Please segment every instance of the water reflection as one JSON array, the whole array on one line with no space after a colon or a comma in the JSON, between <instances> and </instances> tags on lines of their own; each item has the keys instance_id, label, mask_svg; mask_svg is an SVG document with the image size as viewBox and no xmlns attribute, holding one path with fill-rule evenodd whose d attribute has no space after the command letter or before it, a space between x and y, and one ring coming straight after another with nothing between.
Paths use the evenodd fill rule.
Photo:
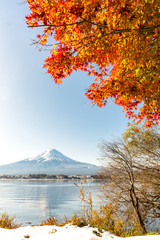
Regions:
<instances>
[{"instance_id":1,"label":"water reflection","mask_svg":"<svg viewBox=\"0 0 160 240\"><path fill-rule=\"evenodd\" d=\"M0 211L2 212L6 211L10 215L16 215L17 220L25 226L27 221L33 224L37 224L41 222L45 218L51 216L56 216L59 218L65 215L67 217L71 216L78 211L80 206L79 195L79 189L74 185L74 181L13 181L0 181ZM98 182L89 182L83 186L86 190L88 185L91 185L92 191L92 195L94 196L93 203L97 203L98 199L96 195L98 184ZM80 185L80 182L75 182L79 185Z\"/></svg>"}]
</instances>

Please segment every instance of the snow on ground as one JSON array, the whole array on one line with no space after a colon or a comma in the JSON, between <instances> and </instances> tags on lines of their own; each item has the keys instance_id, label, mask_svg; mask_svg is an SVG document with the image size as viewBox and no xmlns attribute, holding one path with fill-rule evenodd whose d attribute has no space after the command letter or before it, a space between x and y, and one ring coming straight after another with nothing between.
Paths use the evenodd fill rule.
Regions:
<instances>
[{"instance_id":1,"label":"snow on ground","mask_svg":"<svg viewBox=\"0 0 160 240\"><path fill-rule=\"evenodd\" d=\"M82 228L68 224L62 227L54 226L38 226L30 227L32 226L23 227L16 229L12 230L4 229L0 228L0 240L27 240L25 239L34 240L124 240L122 239L129 240L160 240L160 235L141 236L124 238L118 237L117 237L106 231L102 232L104 233L99 233L97 229L87 226ZM101 236L97 236L97 233L101 234Z\"/></svg>"}]
</instances>

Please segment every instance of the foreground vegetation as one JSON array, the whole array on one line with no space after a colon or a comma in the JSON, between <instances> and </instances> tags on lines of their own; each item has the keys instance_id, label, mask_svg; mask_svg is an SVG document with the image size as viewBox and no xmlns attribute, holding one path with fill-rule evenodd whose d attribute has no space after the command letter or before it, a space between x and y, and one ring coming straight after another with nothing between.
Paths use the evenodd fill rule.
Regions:
<instances>
[{"instance_id":1,"label":"foreground vegetation","mask_svg":"<svg viewBox=\"0 0 160 240\"><path fill-rule=\"evenodd\" d=\"M103 206L101 206L98 210L90 212L91 208L90 210L91 205L87 207L87 203L86 205L86 209L83 211L79 212L79 214L75 214L72 218L68 219L64 217L64 222L60 221L55 217L51 216L41 222L40 226L49 225L63 226L69 223L75 225L79 227L88 226L98 228L98 231L95 231L95 234L97 234L97 236L101 236L100 232L101 233L105 230L110 232L117 236L124 237L143 235L142 231L141 230L138 226L131 226L129 229L127 226L127 222L122 220L123 219L117 216L116 209L115 210L114 207L107 204ZM3 213L0 217L0 228L11 229L15 229L21 227L21 224L16 222L16 221L15 217L9 217L8 213ZM147 232L147 234L145 235L160 234L157 230L157 232Z\"/></svg>"},{"instance_id":2,"label":"foreground vegetation","mask_svg":"<svg viewBox=\"0 0 160 240\"><path fill-rule=\"evenodd\" d=\"M0 228L11 229L15 229L21 226L21 223L17 223L15 217L11 217L6 213L5 212L1 214L0 219Z\"/></svg>"}]
</instances>

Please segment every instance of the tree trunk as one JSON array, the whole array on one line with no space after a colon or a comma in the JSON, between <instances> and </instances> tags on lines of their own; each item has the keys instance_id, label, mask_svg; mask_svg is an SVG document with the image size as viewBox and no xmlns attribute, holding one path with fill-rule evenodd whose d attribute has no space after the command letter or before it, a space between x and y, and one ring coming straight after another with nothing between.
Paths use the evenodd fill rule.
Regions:
<instances>
[{"instance_id":1,"label":"tree trunk","mask_svg":"<svg viewBox=\"0 0 160 240\"><path fill-rule=\"evenodd\" d=\"M143 220L142 217L139 207L139 202L137 197L135 193L133 185L132 186L130 190L130 197L132 205L136 213L136 215L138 219L140 225L142 229L144 234L148 232L147 231Z\"/></svg>"}]
</instances>

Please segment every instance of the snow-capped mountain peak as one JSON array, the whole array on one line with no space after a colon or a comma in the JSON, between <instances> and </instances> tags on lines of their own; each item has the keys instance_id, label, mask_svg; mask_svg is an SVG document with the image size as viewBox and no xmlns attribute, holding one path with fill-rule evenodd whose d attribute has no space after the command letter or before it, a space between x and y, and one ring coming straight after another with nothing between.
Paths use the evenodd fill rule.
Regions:
<instances>
[{"instance_id":1,"label":"snow-capped mountain peak","mask_svg":"<svg viewBox=\"0 0 160 240\"><path fill-rule=\"evenodd\" d=\"M95 165L91 164L77 161L70 158L64 155L58 151L54 149L50 149L35 157L29 158L28 158L24 160L10 164L6 165L2 165L0 168L0 173L7 174L24 174L37 173L58 174L64 174L69 175L67 174L82 175L95 174L99 169L100 168Z\"/></svg>"},{"instance_id":2,"label":"snow-capped mountain peak","mask_svg":"<svg viewBox=\"0 0 160 240\"><path fill-rule=\"evenodd\" d=\"M63 161L63 157L64 158L62 154L56 150L55 149L51 149L49 150L48 150L41 155L41 156L44 160L45 161L56 160Z\"/></svg>"},{"instance_id":3,"label":"snow-capped mountain peak","mask_svg":"<svg viewBox=\"0 0 160 240\"><path fill-rule=\"evenodd\" d=\"M38 156L26 159L26 160L33 161L35 160L41 162L54 161L52 160L63 161L67 161L68 163L69 158L64 155L55 149L50 149L46 151L39 155Z\"/></svg>"}]
</instances>

